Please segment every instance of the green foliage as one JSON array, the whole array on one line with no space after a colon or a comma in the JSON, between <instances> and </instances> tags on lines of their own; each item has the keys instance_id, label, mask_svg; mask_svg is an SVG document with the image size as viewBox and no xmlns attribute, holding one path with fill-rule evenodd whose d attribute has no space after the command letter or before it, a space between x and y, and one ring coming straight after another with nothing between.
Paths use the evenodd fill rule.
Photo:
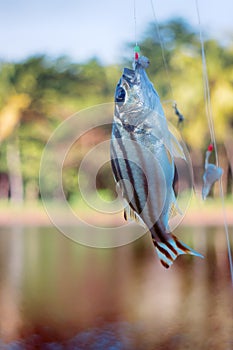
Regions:
<instances>
[{"instance_id":1,"label":"green foliage","mask_svg":"<svg viewBox=\"0 0 233 350\"><path fill-rule=\"evenodd\" d=\"M29 97L30 103L21 111L18 126L12 133L9 138L17 134L19 142L22 173L25 188L31 183L37 184L40 160L43 149L52 132L60 122L79 110L98 104L113 101L114 90L121 73L120 67L116 65L104 66L95 57L82 64L73 62L66 56L52 59L43 55L38 55L17 63L4 62L0 66L0 110L4 108L12 96L22 94ZM205 112L200 45L197 31L182 19L176 18L160 24L159 36L155 24L149 24L140 42L142 54L150 58L151 64L148 70L148 74L159 93L162 101L175 99L181 112L186 117L183 129L183 137L191 149L204 153L209 140L209 132ZM233 72L232 68L233 46L225 46L209 37L205 44L216 134L218 144L224 143L226 136L231 138L233 125ZM77 171L82 155L80 149L74 149L76 163L65 163L63 171L63 182L67 199L78 193L77 178ZM103 194L110 185L109 194L114 193L110 169L102 171L98 178L98 185ZM0 153L0 172L7 172L6 151L7 139L1 144ZM170 104L164 106L171 120L175 125L177 120ZM163 43L164 55L167 67L165 65L161 50L161 39ZM133 51L133 43L127 46ZM127 61L128 67L133 62Z\"/></svg>"}]
</instances>

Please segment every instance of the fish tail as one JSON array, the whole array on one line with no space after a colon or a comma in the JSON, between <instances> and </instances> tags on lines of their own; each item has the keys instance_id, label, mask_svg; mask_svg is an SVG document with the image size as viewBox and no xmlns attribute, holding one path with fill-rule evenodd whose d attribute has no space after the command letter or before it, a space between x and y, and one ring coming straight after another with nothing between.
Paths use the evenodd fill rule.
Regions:
<instances>
[{"instance_id":1,"label":"fish tail","mask_svg":"<svg viewBox=\"0 0 233 350\"><path fill-rule=\"evenodd\" d=\"M197 252L181 241L174 235L172 234L170 238L167 240L163 242L159 241L160 242L156 241L153 237L153 242L155 246L157 253L161 263L165 268L169 268L173 263L175 260L179 255L188 254L196 256L203 258L203 257L204 256Z\"/></svg>"}]
</instances>

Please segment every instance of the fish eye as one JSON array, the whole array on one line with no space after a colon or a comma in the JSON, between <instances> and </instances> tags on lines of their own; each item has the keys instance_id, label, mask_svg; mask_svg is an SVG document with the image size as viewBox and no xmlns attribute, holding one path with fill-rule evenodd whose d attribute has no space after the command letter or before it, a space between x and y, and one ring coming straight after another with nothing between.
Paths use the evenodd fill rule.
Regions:
<instances>
[{"instance_id":1,"label":"fish eye","mask_svg":"<svg viewBox=\"0 0 233 350\"><path fill-rule=\"evenodd\" d=\"M124 88L120 86L117 86L115 97L115 102L123 102L125 101L125 97L126 93Z\"/></svg>"}]
</instances>

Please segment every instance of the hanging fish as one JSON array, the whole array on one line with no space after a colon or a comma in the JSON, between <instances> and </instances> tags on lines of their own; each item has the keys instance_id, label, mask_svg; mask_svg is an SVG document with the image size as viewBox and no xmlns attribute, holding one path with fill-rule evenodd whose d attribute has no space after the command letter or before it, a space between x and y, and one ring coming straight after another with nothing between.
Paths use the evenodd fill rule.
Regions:
<instances>
[{"instance_id":1,"label":"hanging fish","mask_svg":"<svg viewBox=\"0 0 233 350\"><path fill-rule=\"evenodd\" d=\"M221 167L217 167L216 165L209 163L209 158L213 149L213 148L212 144L210 144L206 152L205 163L205 171L203 176L203 180L202 197L205 200L209 194L210 191L215 182L219 180L223 173L223 169Z\"/></svg>"},{"instance_id":2,"label":"hanging fish","mask_svg":"<svg viewBox=\"0 0 233 350\"><path fill-rule=\"evenodd\" d=\"M159 97L148 77L145 70L149 65L149 60L145 57L136 58L133 69L124 68L122 76L116 88L115 97L115 108L111 144L111 161L114 178L120 188L123 197L127 204L124 213L125 220L133 219L141 223L150 231L156 251L163 266L169 268L177 257L182 254L190 254L202 257L201 255L176 238L169 230L169 218L179 211L173 187L175 171L174 157L185 158L182 148L177 140L169 130Z\"/></svg>"}]
</instances>

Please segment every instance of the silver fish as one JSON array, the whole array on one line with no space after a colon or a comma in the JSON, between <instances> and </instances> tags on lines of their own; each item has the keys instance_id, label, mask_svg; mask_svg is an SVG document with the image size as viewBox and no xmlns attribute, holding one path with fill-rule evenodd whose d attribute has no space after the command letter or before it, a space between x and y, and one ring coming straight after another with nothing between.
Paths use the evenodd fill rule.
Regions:
<instances>
[{"instance_id":1,"label":"silver fish","mask_svg":"<svg viewBox=\"0 0 233 350\"><path fill-rule=\"evenodd\" d=\"M173 188L173 182L175 174L174 156L184 158L184 153L179 143L169 130L158 94L149 80L145 71L149 64L147 57L140 57L135 63L133 69L124 68L123 73L116 88L115 97L115 109L112 129L111 150L111 161L114 177L127 204L124 210L124 216L126 220L133 219L141 223L150 231L155 248L162 264L165 268L169 268L177 257L182 254L190 254L202 257L202 255L191 249L172 234L169 229L169 219L174 212L179 211Z\"/></svg>"}]
</instances>

